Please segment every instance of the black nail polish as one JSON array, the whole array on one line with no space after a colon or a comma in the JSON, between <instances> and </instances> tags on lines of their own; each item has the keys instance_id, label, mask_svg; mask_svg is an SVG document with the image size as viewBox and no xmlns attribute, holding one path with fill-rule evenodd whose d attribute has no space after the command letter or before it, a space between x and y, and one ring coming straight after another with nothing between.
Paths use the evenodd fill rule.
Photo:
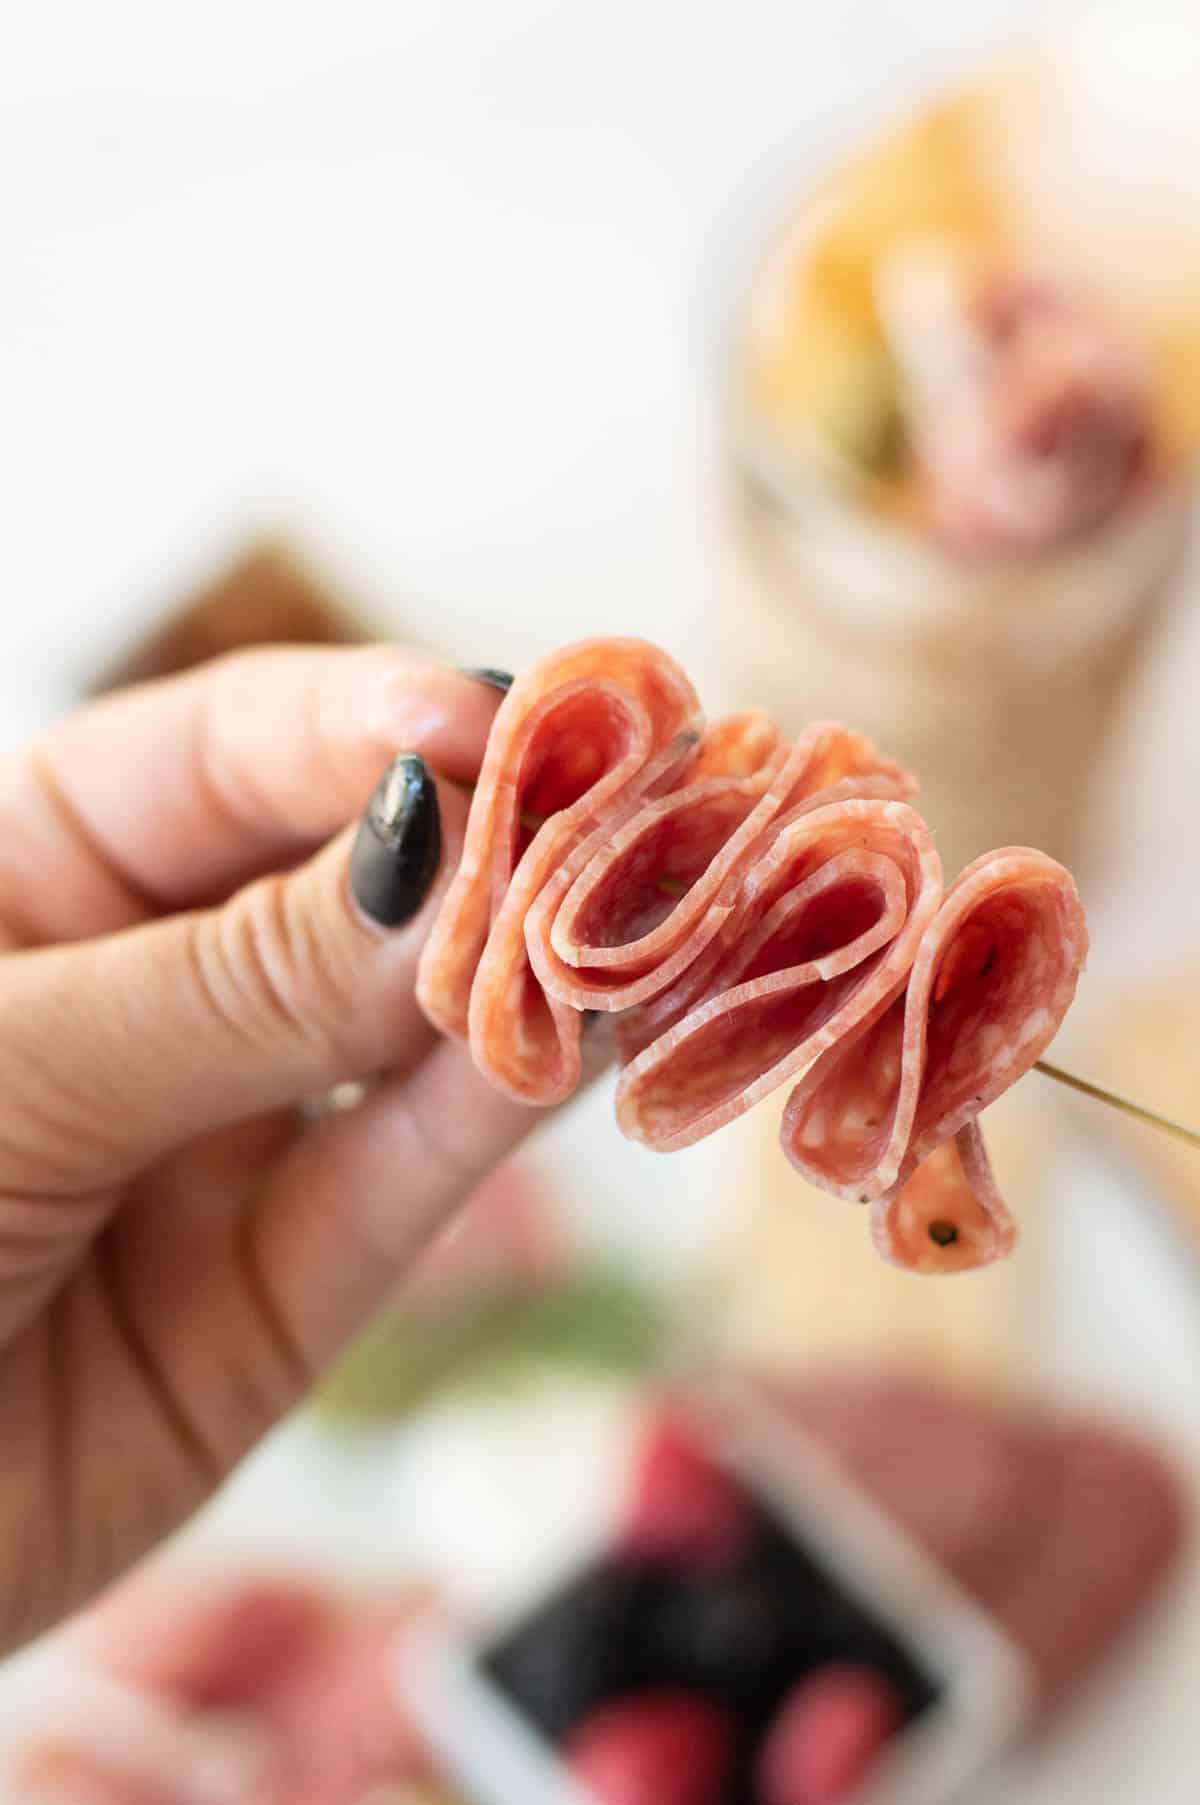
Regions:
<instances>
[{"instance_id":1,"label":"black nail polish","mask_svg":"<svg viewBox=\"0 0 1200 1805\"><path fill-rule=\"evenodd\" d=\"M502 692L507 692L514 680L512 673L489 667L464 668L461 674L497 689Z\"/></svg>"},{"instance_id":2,"label":"black nail polish","mask_svg":"<svg viewBox=\"0 0 1200 1805\"><path fill-rule=\"evenodd\" d=\"M368 804L351 853L350 890L362 911L385 927L401 927L417 913L428 894L437 871L441 847L440 815L435 783L423 759L415 754L398 757L382 776Z\"/></svg>"}]
</instances>

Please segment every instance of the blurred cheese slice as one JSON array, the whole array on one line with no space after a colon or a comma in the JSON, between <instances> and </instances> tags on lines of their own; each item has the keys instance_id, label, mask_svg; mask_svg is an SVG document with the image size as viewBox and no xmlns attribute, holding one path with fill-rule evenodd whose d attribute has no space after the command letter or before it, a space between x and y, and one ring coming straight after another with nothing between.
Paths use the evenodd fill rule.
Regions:
<instances>
[{"instance_id":1,"label":"blurred cheese slice","mask_svg":"<svg viewBox=\"0 0 1200 1805\"><path fill-rule=\"evenodd\" d=\"M929 109L835 172L821 191L807 199L796 227L773 240L750 287L744 330L743 406L774 430L781 443L832 453L863 474L887 464L894 382L877 303L877 273L891 255L913 241L946 241L994 251L999 241L999 222L977 118L979 101L970 93Z\"/></svg>"},{"instance_id":2,"label":"blurred cheese slice","mask_svg":"<svg viewBox=\"0 0 1200 1805\"><path fill-rule=\"evenodd\" d=\"M1200 966L1175 971L1168 978L1144 984L1114 1004L1079 1063L1085 1074L1189 1127L1200 1127L1200 1062L1195 1055L1200 1039ZM1111 1109L1102 1111L1105 1125L1150 1172L1192 1232L1200 1236L1200 1150Z\"/></svg>"}]
</instances>

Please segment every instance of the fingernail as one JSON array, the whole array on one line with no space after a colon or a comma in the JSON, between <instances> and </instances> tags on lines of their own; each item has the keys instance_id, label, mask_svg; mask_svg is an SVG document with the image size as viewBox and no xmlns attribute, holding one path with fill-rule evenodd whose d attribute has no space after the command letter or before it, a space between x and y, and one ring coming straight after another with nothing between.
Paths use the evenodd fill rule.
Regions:
<instances>
[{"instance_id":1,"label":"fingernail","mask_svg":"<svg viewBox=\"0 0 1200 1805\"><path fill-rule=\"evenodd\" d=\"M404 925L417 913L429 892L438 867L441 847L440 819L436 785L422 757L410 753L397 758L384 773L369 802L355 840L350 863L350 888L360 910L379 925L390 928Z\"/></svg>"},{"instance_id":2,"label":"fingernail","mask_svg":"<svg viewBox=\"0 0 1200 1805\"><path fill-rule=\"evenodd\" d=\"M461 674L497 689L502 692L507 692L514 680L512 673L490 667L480 667L478 668L463 668Z\"/></svg>"}]
</instances>

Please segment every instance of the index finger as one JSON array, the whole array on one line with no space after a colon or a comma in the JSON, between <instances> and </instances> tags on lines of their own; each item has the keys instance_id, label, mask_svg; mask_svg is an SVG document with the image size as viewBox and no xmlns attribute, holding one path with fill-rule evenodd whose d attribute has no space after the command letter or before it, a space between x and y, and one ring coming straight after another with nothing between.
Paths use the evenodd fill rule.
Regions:
<instances>
[{"instance_id":1,"label":"index finger","mask_svg":"<svg viewBox=\"0 0 1200 1805\"><path fill-rule=\"evenodd\" d=\"M362 648L283 647L235 654L182 675L103 698L77 712L0 770L0 888L15 939L70 940L119 929L151 915L225 894L251 877L304 854L343 826L363 805L383 766L400 751L418 752L453 781L473 783L498 701L496 689L409 651L381 645Z\"/></svg>"}]
</instances>

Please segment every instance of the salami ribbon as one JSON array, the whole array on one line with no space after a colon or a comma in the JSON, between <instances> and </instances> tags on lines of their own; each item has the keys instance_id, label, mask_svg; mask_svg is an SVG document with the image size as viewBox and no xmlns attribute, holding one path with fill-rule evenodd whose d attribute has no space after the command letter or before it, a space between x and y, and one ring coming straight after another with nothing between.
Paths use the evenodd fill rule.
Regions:
<instances>
[{"instance_id":1,"label":"salami ribbon","mask_svg":"<svg viewBox=\"0 0 1200 1805\"><path fill-rule=\"evenodd\" d=\"M784 1084L795 1084L783 1120L786 1155L818 1187L871 1205L872 1234L883 1255L917 1272L946 1272L981 1265L1010 1251L1016 1231L992 1178L976 1117L1041 1056L1069 1008L1088 945L1083 913L1070 873L1040 852L1011 848L977 859L946 891L930 831L910 803L916 782L861 736L835 723L816 723L791 743L757 710L704 727L695 691L673 659L642 640L590 640L543 659L514 684L498 711L470 811L463 856L421 960L417 996L435 1026L468 1042L478 1066L498 1088L529 1104L551 1105L579 1083L582 1012L611 1013L622 1066L615 1107L622 1132L656 1150L672 1151L702 1139Z\"/></svg>"}]
</instances>

